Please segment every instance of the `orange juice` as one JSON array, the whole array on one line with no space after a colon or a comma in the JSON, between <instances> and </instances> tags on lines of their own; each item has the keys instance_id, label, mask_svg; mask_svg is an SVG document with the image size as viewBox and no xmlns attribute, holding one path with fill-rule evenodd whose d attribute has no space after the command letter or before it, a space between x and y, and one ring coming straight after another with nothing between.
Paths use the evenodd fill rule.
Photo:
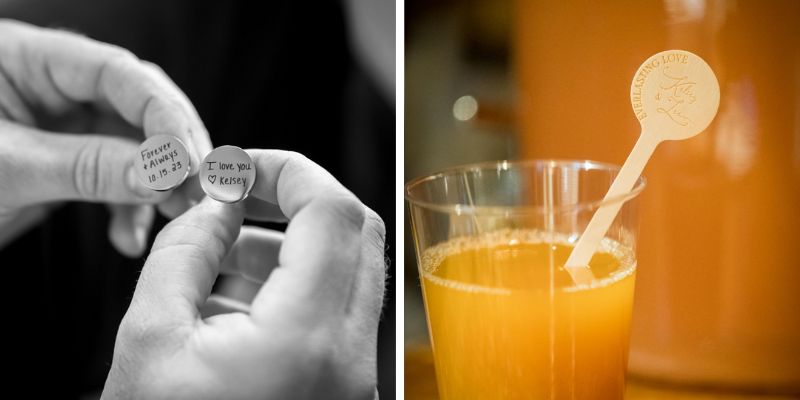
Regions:
<instances>
[{"instance_id":1,"label":"orange juice","mask_svg":"<svg viewBox=\"0 0 800 400\"><path fill-rule=\"evenodd\" d=\"M575 287L563 266L572 248L566 241L549 238L535 230L505 230L478 237L455 239L428 249L421 258L422 282L440 394L443 399L464 399L623 398L634 284L635 260L631 251L607 239L589 263L597 279L589 287Z\"/></svg>"}]
</instances>

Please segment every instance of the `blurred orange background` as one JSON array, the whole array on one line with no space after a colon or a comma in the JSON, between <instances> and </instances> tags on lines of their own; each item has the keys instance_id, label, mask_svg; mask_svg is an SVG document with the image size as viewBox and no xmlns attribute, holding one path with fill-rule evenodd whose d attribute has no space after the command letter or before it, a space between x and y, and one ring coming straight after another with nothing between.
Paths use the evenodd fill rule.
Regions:
<instances>
[{"instance_id":1,"label":"blurred orange background","mask_svg":"<svg viewBox=\"0 0 800 400\"><path fill-rule=\"evenodd\" d=\"M715 393L800 393L800 297L795 289L800 281L800 248L794 245L794 230L800 219L800 1L719 1L573 2L473 0L465 2L406 2L406 179L410 179L443 167L470 162L509 158L578 158L622 164L640 132L627 94L635 70L646 57L666 49L681 48L698 54L712 66L720 82L722 96L718 117L704 133L687 141L661 144L644 172L650 182L642 197L641 235L629 370L634 379L629 398L651 398L664 387L704 388L697 398ZM412 242L406 237L406 344L416 352L407 357L406 380L408 395L428 374L423 351L427 338ZM671 389L679 398L691 398L685 389ZM659 382L651 392L643 382Z\"/></svg>"}]
</instances>

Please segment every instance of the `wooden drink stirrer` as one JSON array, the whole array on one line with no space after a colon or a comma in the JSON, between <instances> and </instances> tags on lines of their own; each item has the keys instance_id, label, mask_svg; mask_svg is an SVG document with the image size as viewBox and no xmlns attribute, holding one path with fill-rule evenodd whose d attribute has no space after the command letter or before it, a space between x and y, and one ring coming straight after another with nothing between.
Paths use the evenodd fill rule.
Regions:
<instances>
[{"instance_id":1,"label":"wooden drink stirrer","mask_svg":"<svg viewBox=\"0 0 800 400\"><path fill-rule=\"evenodd\" d=\"M708 64L697 55L683 50L668 50L652 56L640 66L632 82L630 95L633 108L642 130L639 138L604 198L603 205L596 211L567 260L565 267L577 285L588 285L595 279L588 264L597 247L609 228L624 202L623 198L631 189L641 174L646 163L659 143L665 140L681 140L690 138L702 132L710 123L717 113L720 95L717 79Z\"/></svg>"}]
</instances>

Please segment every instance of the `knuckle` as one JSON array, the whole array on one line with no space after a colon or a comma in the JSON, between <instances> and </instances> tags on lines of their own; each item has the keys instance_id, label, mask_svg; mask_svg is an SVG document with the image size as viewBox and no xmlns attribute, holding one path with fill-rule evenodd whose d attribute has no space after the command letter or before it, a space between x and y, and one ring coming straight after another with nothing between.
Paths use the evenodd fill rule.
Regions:
<instances>
[{"instance_id":1,"label":"knuckle","mask_svg":"<svg viewBox=\"0 0 800 400\"><path fill-rule=\"evenodd\" d=\"M81 145L74 159L72 174L74 188L75 192L80 198L87 199L93 199L101 197L108 191L108 180L104 173L102 165L104 149L105 144L101 141L95 140L85 140Z\"/></svg>"},{"instance_id":2,"label":"knuckle","mask_svg":"<svg viewBox=\"0 0 800 400\"><path fill-rule=\"evenodd\" d=\"M312 165L316 165L313 161L303 154L295 151L290 151L286 150L288 151L283 151L284 161L281 166L278 175L281 176L284 172L289 171L297 171L305 169Z\"/></svg>"},{"instance_id":3,"label":"knuckle","mask_svg":"<svg viewBox=\"0 0 800 400\"><path fill-rule=\"evenodd\" d=\"M113 45L102 43L98 45L101 47L100 51L103 55L103 60L98 73L98 82L103 82L103 79L106 74L111 74L123 72L135 68L139 61L137 57L133 53L126 49Z\"/></svg>"},{"instance_id":4,"label":"knuckle","mask_svg":"<svg viewBox=\"0 0 800 400\"><path fill-rule=\"evenodd\" d=\"M215 265L221 262L224 255L228 253L230 245L235 240L236 232L224 228L219 224L208 225L181 220L174 220L158 234L152 247L151 255L162 249L181 247L196 257L206 265Z\"/></svg>"},{"instance_id":5,"label":"knuckle","mask_svg":"<svg viewBox=\"0 0 800 400\"><path fill-rule=\"evenodd\" d=\"M361 202L351 194L331 197L323 200L324 205L334 218L341 221L347 226L353 227L356 231L360 233L364 225L365 219L365 208Z\"/></svg>"},{"instance_id":6,"label":"knuckle","mask_svg":"<svg viewBox=\"0 0 800 400\"><path fill-rule=\"evenodd\" d=\"M145 305L135 297L128 311L123 318L119 326L118 339L121 345L128 349L143 352L164 350L183 341L190 333L187 327L177 324L165 314L160 312L153 312L158 309L151 304Z\"/></svg>"},{"instance_id":7,"label":"knuckle","mask_svg":"<svg viewBox=\"0 0 800 400\"><path fill-rule=\"evenodd\" d=\"M132 65L140 61L137 56L129 50L112 44L103 43L102 45L105 47L107 63L112 66L125 66Z\"/></svg>"},{"instance_id":8,"label":"knuckle","mask_svg":"<svg viewBox=\"0 0 800 400\"><path fill-rule=\"evenodd\" d=\"M297 162L302 163L310 161L304 154L296 151L286 151L286 158L287 158L289 162Z\"/></svg>"},{"instance_id":9,"label":"knuckle","mask_svg":"<svg viewBox=\"0 0 800 400\"><path fill-rule=\"evenodd\" d=\"M120 339L127 348L144 349L152 347L161 340L164 336L162 328L151 318L146 317L147 313L133 313L129 311L125 316L120 324L119 331L119 335Z\"/></svg>"},{"instance_id":10,"label":"knuckle","mask_svg":"<svg viewBox=\"0 0 800 400\"><path fill-rule=\"evenodd\" d=\"M365 212L365 230L372 240L373 240L382 247L385 241L386 229L384 221L377 213L367 206L364 206Z\"/></svg>"},{"instance_id":11,"label":"knuckle","mask_svg":"<svg viewBox=\"0 0 800 400\"><path fill-rule=\"evenodd\" d=\"M307 165L313 162L301 153L294 151L285 151L285 160L281 166L278 175L282 176L285 171L290 171L294 169L302 169Z\"/></svg>"},{"instance_id":12,"label":"knuckle","mask_svg":"<svg viewBox=\"0 0 800 400\"><path fill-rule=\"evenodd\" d=\"M168 77L168 75L164 69L159 65L150 61L145 60L141 60L141 63L149 70L153 73L161 77Z\"/></svg>"},{"instance_id":13,"label":"knuckle","mask_svg":"<svg viewBox=\"0 0 800 400\"><path fill-rule=\"evenodd\" d=\"M53 44L60 45L76 41L91 41L84 34L76 30L63 27L58 28L42 28L40 33L51 40Z\"/></svg>"}]
</instances>

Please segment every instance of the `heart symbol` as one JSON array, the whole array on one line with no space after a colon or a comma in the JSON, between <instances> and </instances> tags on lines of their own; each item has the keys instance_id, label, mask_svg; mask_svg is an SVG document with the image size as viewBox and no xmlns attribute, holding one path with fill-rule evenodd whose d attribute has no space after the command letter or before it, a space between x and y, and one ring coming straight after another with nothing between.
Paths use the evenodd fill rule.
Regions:
<instances>
[{"instance_id":1,"label":"heart symbol","mask_svg":"<svg viewBox=\"0 0 800 400\"><path fill-rule=\"evenodd\" d=\"M215 183L217 176L215 175L210 175L209 174L208 179L213 185Z\"/></svg>"}]
</instances>

